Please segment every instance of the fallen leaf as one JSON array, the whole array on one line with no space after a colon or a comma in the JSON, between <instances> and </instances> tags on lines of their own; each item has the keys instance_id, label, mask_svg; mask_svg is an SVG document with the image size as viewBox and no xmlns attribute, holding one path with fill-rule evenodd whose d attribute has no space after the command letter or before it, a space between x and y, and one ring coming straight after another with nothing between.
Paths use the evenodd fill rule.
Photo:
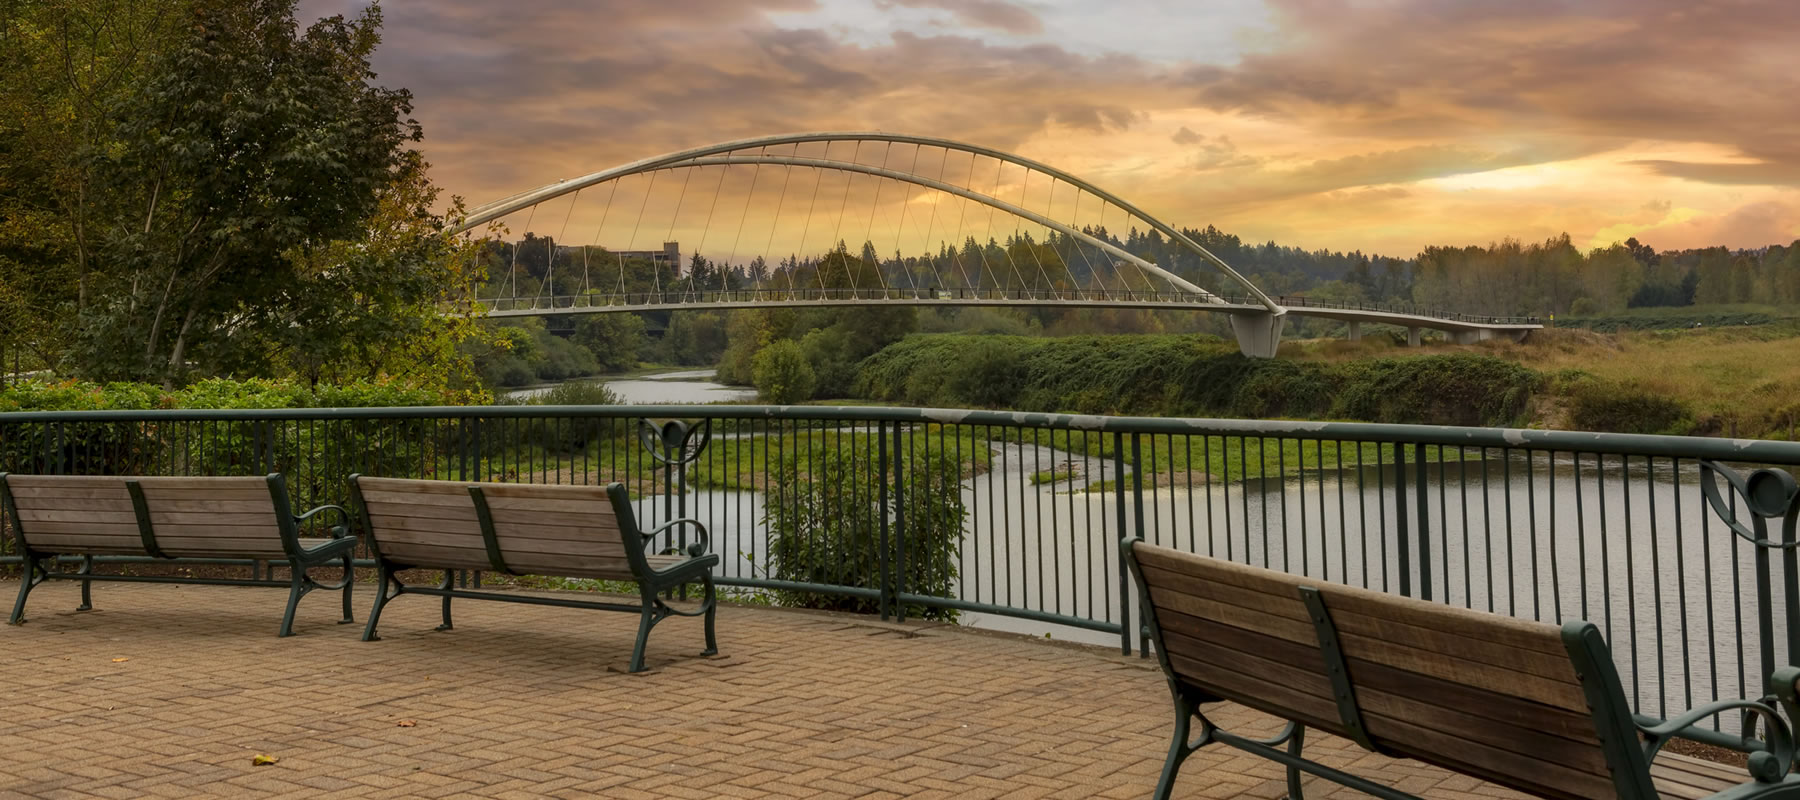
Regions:
<instances>
[{"instance_id":1,"label":"fallen leaf","mask_svg":"<svg viewBox=\"0 0 1800 800\"><path fill-rule=\"evenodd\" d=\"M125 662L131 659L128 657L119 657L111 659L112 663L120 663Z\"/></svg>"},{"instance_id":2,"label":"fallen leaf","mask_svg":"<svg viewBox=\"0 0 1800 800\"><path fill-rule=\"evenodd\" d=\"M272 765L278 763L279 759L274 756L262 754L258 754L252 757L252 766L259 766Z\"/></svg>"},{"instance_id":3,"label":"fallen leaf","mask_svg":"<svg viewBox=\"0 0 1800 800\"><path fill-rule=\"evenodd\" d=\"M408 728L416 727L417 723L413 720L407 719L409 720L402 720L397 723L397 727Z\"/></svg>"}]
</instances>

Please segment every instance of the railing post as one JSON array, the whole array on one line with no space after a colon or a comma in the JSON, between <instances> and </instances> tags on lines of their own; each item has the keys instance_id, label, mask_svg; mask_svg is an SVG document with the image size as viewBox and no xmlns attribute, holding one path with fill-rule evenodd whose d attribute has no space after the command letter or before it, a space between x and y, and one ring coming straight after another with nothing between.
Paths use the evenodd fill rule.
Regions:
<instances>
[{"instance_id":1,"label":"railing post","mask_svg":"<svg viewBox=\"0 0 1800 800\"><path fill-rule=\"evenodd\" d=\"M1141 458L1141 434L1133 432L1131 445L1134 505L1133 509L1134 519L1135 538L1142 542L1146 538L1144 523L1143 473ZM1138 639L1140 657L1148 655L1148 636L1140 635Z\"/></svg>"},{"instance_id":2,"label":"railing post","mask_svg":"<svg viewBox=\"0 0 1800 800\"><path fill-rule=\"evenodd\" d=\"M906 547L905 507L904 466L902 441L903 425L897 422L893 425L893 464L895 511L895 529L896 552L891 593L895 620L905 622L905 605L899 601L899 594L905 591Z\"/></svg>"},{"instance_id":3,"label":"railing post","mask_svg":"<svg viewBox=\"0 0 1800 800\"><path fill-rule=\"evenodd\" d=\"M1125 467L1123 433L1115 432L1113 438L1114 462L1114 480L1117 530L1122 538L1127 530L1125 483L1124 475ZM1121 632L1121 651L1125 656L1131 653L1130 597L1128 567L1121 556L1118 565L1118 591Z\"/></svg>"},{"instance_id":4,"label":"railing post","mask_svg":"<svg viewBox=\"0 0 1800 800\"><path fill-rule=\"evenodd\" d=\"M883 621L891 619L892 599L889 589L892 585L891 570L891 560L889 556L890 539L889 496L889 475L887 430L889 424L885 421L879 421L877 440L878 485L880 516L880 537L878 545L878 610Z\"/></svg>"},{"instance_id":5,"label":"railing post","mask_svg":"<svg viewBox=\"0 0 1800 800\"><path fill-rule=\"evenodd\" d=\"M1407 515L1406 488L1406 465L1405 444L1397 443L1393 446L1395 458L1395 474L1394 487L1395 493L1396 541L1400 590L1400 595L1412 597L1411 562L1411 545Z\"/></svg>"},{"instance_id":6,"label":"railing post","mask_svg":"<svg viewBox=\"0 0 1800 800\"><path fill-rule=\"evenodd\" d=\"M1424 443L1416 443L1414 453L1416 484L1415 498L1417 507L1417 537L1419 552L1421 598L1428 601L1432 599L1432 588L1428 515L1429 507L1428 475L1426 467L1425 448ZM1442 450L1441 445L1439 449L1440 469L1442 469Z\"/></svg>"}]
</instances>

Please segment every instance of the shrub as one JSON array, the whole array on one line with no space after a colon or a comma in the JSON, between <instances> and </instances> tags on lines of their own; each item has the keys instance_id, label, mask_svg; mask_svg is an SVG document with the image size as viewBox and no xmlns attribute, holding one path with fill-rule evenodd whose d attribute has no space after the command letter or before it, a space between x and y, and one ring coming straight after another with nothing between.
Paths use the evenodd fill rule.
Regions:
<instances>
[{"instance_id":1,"label":"shrub","mask_svg":"<svg viewBox=\"0 0 1800 800\"><path fill-rule=\"evenodd\" d=\"M816 378L800 345L792 340L783 340L771 344L759 352L753 360L753 382L762 401L779 404L791 404L811 399Z\"/></svg>"},{"instance_id":2,"label":"shrub","mask_svg":"<svg viewBox=\"0 0 1800 800\"><path fill-rule=\"evenodd\" d=\"M768 575L777 580L883 590L884 575L904 564L898 576L903 592L951 598L957 585L958 561L966 513L961 491L961 465L939 450L927 453L924 448L912 448L898 482L890 475L886 503L882 503L882 471L875 448L854 437L839 437L823 456L784 458L767 497L763 522L769 533ZM871 598L779 589L775 598L784 605L870 613L878 610L878 603ZM904 610L908 616L954 621L956 610L907 605ZM882 520L890 520L889 538L883 550ZM904 526L891 523L903 510ZM903 508L895 503L896 494L903 498Z\"/></svg>"},{"instance_id":3,"label":"shrub","mask_svg":"<svg viewBox=\"0 0 1800 800\"><path fill-rule=\"evenodd\" d=\"M1001 339L983 339L965 350L949 369L946 386L950 397L963 404L991 407L1009 406L1016 400L1028 378L1026 366L1020 356L1020 349L1012 341Z\"/></svg>"},{"instance_id":4,"label":"shrub","mask_svg":"<svg viewBox=\"0 0 1800 800\"><path fill-rule=\"evenodd\" d=\"M1692 414L1679 400L1636 383L1582 380L1570 384L1567 393L1569 399L1570 423L1575 429L1627 433L1685 433L1692 423Z\"/></svg>"}]
</instances>

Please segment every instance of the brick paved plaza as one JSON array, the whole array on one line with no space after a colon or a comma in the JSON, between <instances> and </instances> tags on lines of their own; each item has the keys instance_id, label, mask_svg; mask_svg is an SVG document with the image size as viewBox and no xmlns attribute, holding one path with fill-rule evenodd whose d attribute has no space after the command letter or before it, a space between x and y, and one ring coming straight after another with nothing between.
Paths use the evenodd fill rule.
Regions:
<instances>
[{"instance_id":1,"label":"brick paved plaza","mask_svg":"<svg viewBox=\"0 0 1800 800\"><path fill-rule=\"evenodd\" d=\"M623 674L637 620L625 614L458 601L456 631L437 634L437 600L403 596L384 612L381 642L358 642L359 627L333 625L336 596L315 594L302 605L296 638L275 638L284 592L251 588L96 584L94 612L75 614L79 587L58 581L35 590L25 626L1 628L0 797L296 796L313 797L1148 798L1158 774L1171 719L1166 689L1153 662L1107 652L928 625L886 625L867 618L732 606L719 613L720 658L702 659L699 621L677 618L660 624L650 641L648 674ZM1368 755L1341 740L1314 734L1307 744L1315 757L1434 797L1517 796L1426 766ZM1281 770L1231 751L1208 749L1188 761L1177 796L1199 798L1282 797ZM1258 733L1275 731L1273 720L1235 707L1214 715L1223 723ZM1309 780L1308 797L1358 796ZM278 764L252 767L255 754L275 755ZM17 582L0 581L9 603ZM372 598L358 597L359 620Z\"/></svg>"}]
</instances>

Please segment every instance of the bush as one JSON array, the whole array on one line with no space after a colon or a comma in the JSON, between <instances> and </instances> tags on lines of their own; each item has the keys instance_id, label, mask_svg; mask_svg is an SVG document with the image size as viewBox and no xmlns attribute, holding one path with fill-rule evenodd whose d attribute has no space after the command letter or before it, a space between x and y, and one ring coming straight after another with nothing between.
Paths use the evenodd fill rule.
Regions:
<instances>
[{"instance_id":1,"label":"bush","mask_svg":"<svg viewBox=\"0 0 1800 800\"><path fill-rule=\"evenodd\" d=\"M816 378L800 344L791 340L782 340L765 347L753 359L753 380L760 398L766 402L781 404L797 403L812 398Z\"/></svg>"},{"instance_id":2,"label":"bush","mask_svg":"<svg viewBox=\"0 0 1800 800\"><path fill-rule=\"evenodd\" d=\"M978 342L963 353L950 368L946 387L951 397L965 404L990 407L1008 406L1015 402L1029 377L1014 340L987 339Z\"/></svg>"},{"instance_id":3,"label":"bush","mask_svg":"<svg viewBox=\"0 0 1800 800\"><path fill-rule=\"evenodd\" d=\"M1380 422L1483 426L1506 426L1518 422L1527 412L1532 395L1541 382L1540 375L1527 367L1491 356L1460 354L1452 355L1378 359L1342 365L1343 376L1330 412L1335 417Z\"/></svg>"},{"instance_id":4,"label":"bush","mask_svg":"<svg viewBox=\"0 0 1800 800\"><path fill-rule=\"evenodd\" d=\"M260 475L275 471L286 474L297 504L343 503L347 493L344 481L350 472L411 476L445 448L439 440L457 436L456 428L422 420L392 419L291 421L239 420L208 422L133 422L7 423L5 412L0 414L0 471L46 474ZM453 396L392 383L362 382L337 386L309 387L291 381L210 379L173 392L140 383L95 384L26 382L0 391L0 412L176 408L227 409L322 408L439 405L455 401Z\"/></svg>"},{"instance_id":5,"label":"bush","mask_svg":"<svg viewBox=\"0 0 1800 800\"><path fill-rule=\"evenodd\" d=\"M906 593L953 598L958 574L958 561L966 513L961 491L961 465L939 451L912 448L897 485L905 508L880 502L882 470L875 449L866 441L840 436L823 456L784 458L767 497L763 522L769 532L768 575L776 580L882 590L885 571L905 563L898 580ZM871 598L777 589L775 598L784 605L870 613L880 609ZM954 621L956 610L906 605L906 616ZM904 510L904 530L891 527L886 552L882 547L882 523ZM891 483L886 497L896 497Z\"/></svg>"},{"instance_id":6,"label":"bush","mask_svg":"<svg viewBox=\"0 0 1800 800\"><path fill-rule=\"evenodd\" d=\"M1571 425L1579 430L1653 434L1658 433L1686 433L1691 426L1693 415L1679 400L1636 383L1622 383L1588 379L1571 382L1567 390Z\"/></svg>"}]
</instances>

